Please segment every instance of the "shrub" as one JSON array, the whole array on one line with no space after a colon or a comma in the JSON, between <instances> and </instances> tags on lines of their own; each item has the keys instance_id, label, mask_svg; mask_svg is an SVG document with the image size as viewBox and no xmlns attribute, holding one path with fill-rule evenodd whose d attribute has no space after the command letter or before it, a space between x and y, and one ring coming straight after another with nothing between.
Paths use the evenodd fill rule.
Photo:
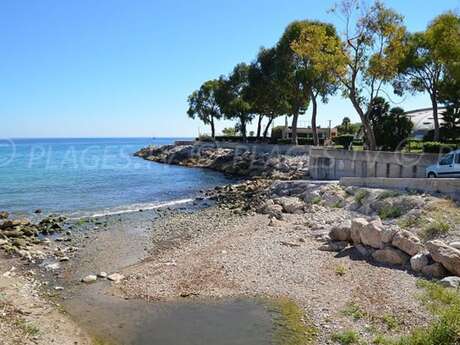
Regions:
<instances>
[{"instance_id":1,"label":"shrub","mask_svg":"<svg viewBox=\"0 0 460 345\"><path fill-rule=\"evenodd\" d=\"M358 334L354 331L348 330L347 331L339 332L332 335L332 340L342 345L348 345L359 344L360 342L360 338Z\"/></svg>"},{"instance_id":2,"label":"shrub","mask_svg":"<svg viewBox=\"0 0 460 345\"><path fill-rule=\"evenodd\" d=\"M378 213L381 219L392 219L400 217L402 215L402 211L400 207L387 205L381 208Z\"/></svg>"},{"instance_id":3,"label":"shrub","mask_svg":"<svg viewBox=\"0 0 460 345\"><path fill-rule=\"evenodd\" d=\"M334 138L333 139L333 140L335 144L343 146L346 149L350 149L352 144L353 144L354 139L354 135L341 135Z\"/></svg>"},{"instance_id":4,"label":"shrub","mask_svg":"<svg viewBox=\"0 0 460 345\"><path fill-rule=\"evenodd\" d=\"M423 239L426 240L435 238L439 236L447 234L451 229L451 227L449 223L440 217L438 217L424 227L423 228L421 234L420 234Z\"/></svg>"},{"instance_id":5,"label":"shrub","mask_svg":"<svg viewBox=\"0 0 460 345\"><path fill-rule=\"evenodd\" d=\"M402 194L398 191L389 190L382 192L378 197L377 199L380 200L384 200L388 198L400 196Z\"/></svg>"},{"instance_id":6,"label":"shrub","mask_svg":"<svg viewBox=\"0 0 460 345\"><path fill-rule=\"evenodd\" d=\"M423 151L426 153L433 153L437 154L442 153L448 153L456 149L458 145L452 144L446 144L438 142L425 142L423 145Z\"/></svg>"},{"instance_id":7,"label":"shrub","mask_svg":"<svg viewBox=\"0 0 460 345\"><path fill-rule=\"evenodd\" d=\"M360 190L356 192L354 199L358 204L362 205L362 201L369 195L369 191L365 190Z\"/></svg>"},{"instance_id":8,"label":"shrub","mask_svg":"<svg viewBox=\"0 0 460 345\"><path fill-rule=\"evenodd\" d=\"M298 144L301 145L312 145L314 144L312 139L302 138L298 138ZM292 140L289 138L287 139L279 139L275 142L278 144L285 144L289 145L292 144Z\"/></svg>"},{"instance_id":9,"label":"shrub","mask_svg":"<svg viewBox=\"0 0 460 345\"><path fill-rule=\"evenodd\" d=\"M345 308L346 309L342 310L342 314L346 316L352 317L354 321L362 319L366 317L366 313L360 309L360 308L357 304L353 303L348 303Z\"/></svg>"}]
</instances>

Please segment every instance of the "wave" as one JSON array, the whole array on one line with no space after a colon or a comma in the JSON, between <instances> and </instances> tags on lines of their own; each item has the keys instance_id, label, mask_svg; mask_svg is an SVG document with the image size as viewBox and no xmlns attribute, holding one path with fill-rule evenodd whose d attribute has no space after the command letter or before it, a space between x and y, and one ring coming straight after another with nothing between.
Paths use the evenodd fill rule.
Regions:
<instances>
[{"instance_id":1,"label":"wave","mask_svg":"<svg viewBox=\"0 0 460 345\"><path fill-rule=\"evenodd\" d=\"M109 209L101 211L85 212L78 212L70 214L69 217L72 220L77 220L87 218L96 218L114 215L137 212L141 210L152 210L161 208L186 204L193 202L196 199L190 198L180 199L157 203L135 204Z\"/></svg>"}]
</instances>

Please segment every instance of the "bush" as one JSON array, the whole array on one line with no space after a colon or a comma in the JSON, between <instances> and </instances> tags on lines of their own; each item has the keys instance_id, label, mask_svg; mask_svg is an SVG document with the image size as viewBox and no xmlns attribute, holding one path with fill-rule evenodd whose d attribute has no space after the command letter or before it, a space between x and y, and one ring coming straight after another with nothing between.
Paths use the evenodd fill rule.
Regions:
<instances>
[{"instance_id":1,"label":"bush","mask_svg":"<svg viewBox=\"0 0 460 345\"><path fill-rule=\"evenodd\" d=\"M271 134L271 138L277 139L281 139L282 137L282 132L283 126L277 126L273 128L272 129Z\"/></svg>"},{"instance_id":2,"label":"bush","mask_svg":"<svg viewBox=\"0 0 460 345\"><path fill-rule=\"evenodd\" d=\"M385 206L381 209L380 209L378 213L381 219L392 219L400 217L402 214L402 209L396 206Z\"/></svg>"},{"instance_id":3,"label":"bush","mask_svg":"<svg viewBox=\"0 0 460 345\"><path fill-rule=\"evenodd\" d=\"M314 144L312 139L302 138L298 138L298 144L301 145L312 145ZM276 142L277 144L286 145L292 144L292 140L289 138L287 139L278 139Z\"/></svg>"},{"instance_id":4,"label":"bush","mask_svg":"<svg viewBox=\"0 0 460 345\"><path fill-rule=\"evenodd\" d=\"M354 139L354 135L341 135L334 138L333 139L333 140L335 144L343 146L346 149L350 149L350 148L353 143Z\"/></svg>"},{"instance_id":5,"label":"bush","mask_svg":"<svg viewBox=\"0 0 460 345\"><path fill-rule=\"evenodd\" d=\"M458 145L452 144L447 144L439 142L425 142L423 145L423 152L428 153L433 153L437 154L442 153L448 153L456 149Z\"/></svg>"}]
</instances>

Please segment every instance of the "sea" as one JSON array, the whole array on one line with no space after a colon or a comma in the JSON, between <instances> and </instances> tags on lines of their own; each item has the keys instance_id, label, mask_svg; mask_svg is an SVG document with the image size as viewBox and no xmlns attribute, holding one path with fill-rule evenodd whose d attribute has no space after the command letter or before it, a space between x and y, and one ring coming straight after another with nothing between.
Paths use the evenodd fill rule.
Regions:
<instances>
[{"instance_id":1,"label":"sea","mask_svg":"<svg viewBox=\"0 0 460 345\"><path fill-rule=\"evenodd\" d=\"M33 215L35 210L41 210L43 214L57 213L75 217L97 216L127 212L191 202L202 190L232 182L221 173L209 170L168 165L150 162L133 156L136 151L149 145L161 145L170 144L177 140L186 140L186 138L55 138L53 139L0 139L0 211L6 211L18 215Z\"/></svg>"}]
</instances>

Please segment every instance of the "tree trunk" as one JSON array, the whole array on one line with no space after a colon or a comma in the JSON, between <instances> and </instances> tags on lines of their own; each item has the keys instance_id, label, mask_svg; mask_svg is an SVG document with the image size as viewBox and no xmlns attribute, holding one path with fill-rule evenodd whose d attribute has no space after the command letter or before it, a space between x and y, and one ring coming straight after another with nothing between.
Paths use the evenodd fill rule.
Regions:
<instances>
[{"instance_id":1,"label":"tree trunk","mask_svg":"<svg viewBox=\"0 0 460 345\"><path fill-rule=\"evenodd\" d=\"M263 134L263 137L266 138L268 134L269 129L274 119L273 117L270 117L269 121L266 126Z\"/></svg>"},{"instance_id":2,"label":"tree trunk","mask_svg":"<svg viewBox=\"0 0 460 345\"><path fill-rule=\"evenodd\" d=\"M291 127L291 135L292 133L291 140L292 144L296 145L298 144L297 129L297 125L299 114L297 113L296 112L293 116Z\"/></svg>"},{"instance_id":3,"label":"tree trunk","mask_svg":"<svg viewBox=\"0 0 460 345\"><path fill-rule=\"evenodd\" d=\"M315 146L319 146L319 139L318 135L316 119L317 119L317 103L316 94L315 96L314 92L311 92L312 108L312 116L311 123L312 127L313 141Z\"/></svg>"},{"instance_id":4,"label":"tree trunk","mask_svg":"<svg viewBox=\"0 0 460 345\"><path fill-rule=\"evenodd\" d=\"M241 118L240 119L240 128L242 136L243 141L246 142L247 137L246 130L246 123L245 119Z\"/></svg>"},{"instance_id":5,"label":"tree trunk","mask_svg":"<svg viewBox=\"0 0 460 345\"><path fill-rule=\"evenodd\" d=\"M376 141L374 132L372 127L368 120L368 116L364 113L355 97L352 96L354 95L350 95L349 97L355 109L359 115L363 126L363 130L366 138L367 139L368 149L372 151L376 151Z\"/></svg>"},{"instance_id":6,"label":"tree trunk","mask_svg":"<svg viewBox=\"0 0 460 345\"><path fill-rule=\"evenodd\" d=\"M438 114L438 109L437 96L435 93L431 93L430 96L432 104L433 113L434 129L434 141L439 141L440 139L440 128Z\"/></svg>"},{"instance_id":7,"label":"tree trunk","mask_svg":"<svg viewBox=\"0 0 460 345\"><path fill-rule=\"evenodd\" d=\"M211 128L211 133L212 139L215 139L215 129L214 118L215 117L211 116L211 124L210 122Z\"/></svg>"},{"instance_id":8,"label":"tree trunk","mask_svg":"<svg viewBox=\"0 0 460 345\"><path fill-rule=\"evenodd\" d=\"M258 122L257 130L257 134L256 137L259 138L260 138L261 134L262 127L262 123L263 115L259 115Z\"/></svg>"}]
</instances>

